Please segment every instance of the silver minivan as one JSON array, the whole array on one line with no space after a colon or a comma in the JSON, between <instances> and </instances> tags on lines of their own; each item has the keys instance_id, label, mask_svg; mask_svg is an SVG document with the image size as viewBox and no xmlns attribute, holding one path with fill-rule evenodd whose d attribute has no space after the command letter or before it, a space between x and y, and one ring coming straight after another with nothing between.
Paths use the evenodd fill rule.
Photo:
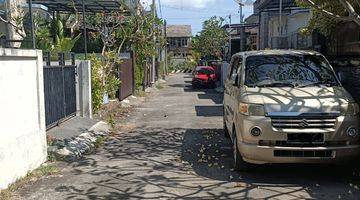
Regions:
<instances>
[{"instance_id":1,"label":"silver minivan","mask_svg":"<svg viewBox=\"0 0 360 200\"><path fill-rule=\"evenodd\" d=\"M246 169L250 163L255 164L278 163L338 163L351 160L358 156L360 151L359 120L359 107L349 93L344 89L331 66L324 56L316 52L308 51L282 50L267 50L261 51L242 52L233 56L225 85L224 98L224 126L225 134L230 137L233 143L235 168L239 170Z\"/></svg>"}]
</instances>

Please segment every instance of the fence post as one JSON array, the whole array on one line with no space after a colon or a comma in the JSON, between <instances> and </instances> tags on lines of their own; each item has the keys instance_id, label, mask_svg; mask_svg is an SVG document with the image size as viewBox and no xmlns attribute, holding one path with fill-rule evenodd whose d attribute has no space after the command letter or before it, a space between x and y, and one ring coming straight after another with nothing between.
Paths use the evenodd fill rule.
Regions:
<instances>
[{"instance_id":1,"label":"fence post","mask_svg":"<svg viewBox=\"0 0 360 200\"><path fill-rule=\"evenodd\" d=\"M70 53L71 63L74 67L76 65L75 60L75 53L71 52L73 53Z\"/></svg>"},{"instance_id":2,"label":"fence post","mask_svg":"<svg viewBox=\"0 0 360 200\"><path fill-rule=\"evenodd\" d=\"M65 64L65 58L64 53L60 53L58 54L59 64L60 66L64 66Z\"/></svg>"},{"instance_id":3,"label":"fence post","mask_svg":"<svg viewBox=\"0 0 360 200\"><path fill-rule=\"evenodd\" d=\"M65 76L64 78L65 74L64 70L65 62L64 53L60 53L58 54L59 62L59 66L61 66L62 74L62 84L63 100L63 110L64 110L63 114L64 114L63 116L65 119L66 115L66 105L65 88Z\"/></svg>"},{"instance_id":4,"label":"fence post","mask_svg":"<svg viewBox=\"0 0 360 200\"><path fill-rule=\"evenodd\" d=\"M46 64L46 66L50 66L51 64L51 53L49 52L45 52L44 59L44 60Z\"/></svg>"},{"instance_id":5,"label":"fence post","mask_svg":"<svg viewBox=\"0 0 360 200\"><path fill-rule=\"evenodd\" d=\"M132 67L132 93L134 96L136 88L135 77L136 60L136 59L135 55L136 56L134 49L133 51L131 51Z\"/></svg>"}]
</instances>

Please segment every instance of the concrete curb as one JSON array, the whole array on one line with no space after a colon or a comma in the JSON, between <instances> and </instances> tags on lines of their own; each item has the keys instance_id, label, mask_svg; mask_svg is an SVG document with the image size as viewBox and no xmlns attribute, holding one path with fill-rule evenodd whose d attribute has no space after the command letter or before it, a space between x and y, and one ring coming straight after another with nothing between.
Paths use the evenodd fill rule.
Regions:
<instances>
[{"instance_id":1,"label":"concrete curb","mask_svg":"<svg viewBox=\"0 0 360 200\"><path fill-rule=\"evenodd\" d=\"M100 121L89 129L88 131L83 133L77 137L74 138L55 141L52 146L49 146L48 150L48 154L54 156L57 160L61 160L71 162L75 161L87 154L93 152L96 147L96 143L99 137L103 137L109 135L110 131L110 127L106 122Z\"/></svg>"}]
</instances>

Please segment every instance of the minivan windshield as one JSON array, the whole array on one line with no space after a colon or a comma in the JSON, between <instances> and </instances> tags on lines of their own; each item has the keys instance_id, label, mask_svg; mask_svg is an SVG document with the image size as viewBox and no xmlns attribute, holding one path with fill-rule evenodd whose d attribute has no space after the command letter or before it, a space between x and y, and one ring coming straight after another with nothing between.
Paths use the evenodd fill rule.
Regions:
<instances>
[{"instance_id":1,"label":"minivan windshield","mask_svg":"<svg viewBox=\"0 0 360 200\"><path fill-rule=\"evenodd\" d=\"M319 86L323 85L328 86L338 86L339 84L332 69L324 57L316 55L257 55L247 57L245 71L245 85L252 87L302 87Z\"/></svg>"}]
</instances>

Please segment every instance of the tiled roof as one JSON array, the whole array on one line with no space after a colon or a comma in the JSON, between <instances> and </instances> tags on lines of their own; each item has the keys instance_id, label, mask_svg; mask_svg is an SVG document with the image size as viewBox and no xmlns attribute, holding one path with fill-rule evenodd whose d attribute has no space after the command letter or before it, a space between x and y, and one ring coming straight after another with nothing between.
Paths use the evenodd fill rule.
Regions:
<instances>
[{"instance_id":1,"label":"tiled roof","mask_svg":"<svg viewBox=\"0 0 360 200\"><path fill-rule=\"evenodd\" d=\"M192 30L191 25L169 25L166 27L167 33L167 37L191 37L192 35Z\"/></svg>"}]
</instances>

